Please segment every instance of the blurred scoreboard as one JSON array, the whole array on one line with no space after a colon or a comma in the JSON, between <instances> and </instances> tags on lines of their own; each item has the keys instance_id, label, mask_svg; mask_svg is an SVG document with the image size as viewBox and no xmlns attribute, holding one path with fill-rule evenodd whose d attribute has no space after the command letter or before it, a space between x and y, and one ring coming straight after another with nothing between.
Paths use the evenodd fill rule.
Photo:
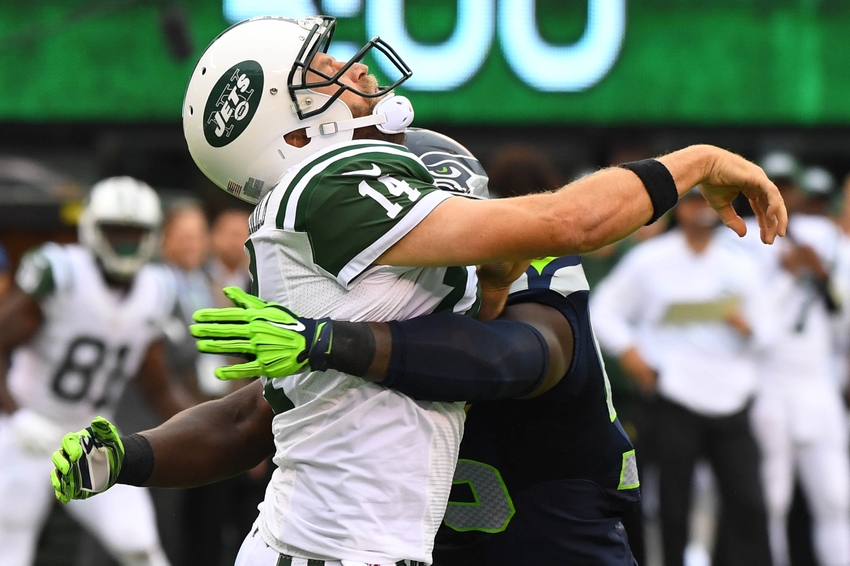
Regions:
<instances>
[{"instance_id":1,"label":"blurred scoreboard","mask_svg":"<svg viewBox=\"0 0 850 566\"><path fill-rule=\"evenodd\" d=\"M345 58L375 34L385 39L413 69L414 77L401 89L414 101L418 123L497 125L524 124L569 125L599 124L716 125L727 124L850 125L850 40L850 3L845 0L111 0L40 0L33 2L0 0L0 68L5 81L0 91L0 121L179 121L183 92L197 57L208 43L232 22L265 12L297 16L320 12L339 18L333 54ZM175 35L174 12L182 15L192 54L181 60L170 52L168 37ZM380 60L366 61L380 77L385 72Z\"/></svg>"}]
</instances>

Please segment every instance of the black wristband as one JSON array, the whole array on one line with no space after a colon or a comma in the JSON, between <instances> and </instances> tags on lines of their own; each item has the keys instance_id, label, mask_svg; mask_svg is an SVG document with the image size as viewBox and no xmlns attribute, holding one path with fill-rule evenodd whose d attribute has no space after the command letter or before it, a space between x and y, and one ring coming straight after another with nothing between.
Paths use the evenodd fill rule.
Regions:
<instances>
[{"instance_id":1,"label":"black wristband","mask_svg":"<svg viewBox=\"0 0 850 566\"><path fill-rule=\"evenodd\" d=\"M319 336L309 354L311 369L317 371L322 371L332 368L347 374L361 377L365 376L374 359L376 346L374 335L367 322L358 323L337 321L332 322L328 319L325 326L321 327Z\"/></svg>"},{"instance_id":2,"label":"black wristband","mask_svg":"<svg viewBox=\"0 0 850 566\"><path fill-rule=\"evenodd\" d=\"M653 215L647 224L653 223L676 205L679 197L675 182L669 170L661 163L654 159L646 159L622 164L618 167L630 170L638 176L644 185L653 206Z\"/></svg>"},{"instance_id":3,"label":"black wristband","mask_svg":"<svg viewBox=\"0 0 850 566\"><path fill-rule=\"evenodd\" d=\"M152 474L154 466L154 454L149 442L145 437L139 434L132 434L132 435L121 438L125 451L123 464L116 483L142 487Z\"/></svg>"}]
</instances>

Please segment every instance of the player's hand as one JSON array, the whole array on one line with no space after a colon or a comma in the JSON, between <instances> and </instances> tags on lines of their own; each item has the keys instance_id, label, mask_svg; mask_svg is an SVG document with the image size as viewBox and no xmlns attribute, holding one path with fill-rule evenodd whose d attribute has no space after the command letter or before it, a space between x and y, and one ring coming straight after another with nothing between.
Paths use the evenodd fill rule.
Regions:
<instances>
[{"instance_id":1,"label":"player's hand","mask_svg":"<svg viewBox=\"0 0 850 566\"><path fill-rule=\"evenodd\" d=\"M760 167L738 155L718 148L713 148L712 158L699 185L703 196L718 213L723 223L742 237L746 232L745 223L733 208L732 203L739 194L743 194L748 200L759 223L761 240L765 243L772 244L777 236L785 236L788 218L784 202L777 188Z\"/></svg>"},{"instance_id":2,"label":"player's hand","mask_svg":"<svg viewBox=\"0 0 850 566\"><path fill-rule=\"evenodd\" d=\"M96 417L89 427L78 432L66 434L62 441L60 450L53 453L52 460L55 468L51 473L51 481L57 498L64 503L74 500L85 499L107 490L116 483L124 460L124 448L115 426L103 417Z\"/></svg>"},{"instance_id":3,"label":"player's hand","mask_svg":"<svg viewBox=\"0 0 850 566\"><path fill-rule=\"evenodd\" d=\"M525 261L496 263L480 265L477 269L477 273L481 286L491 289L503 289L510 288L511 284L519 278L527 269L531 263L530 259Z\"/></svg>"},{"instance_id":4,"label":"player's hand","mask_svg":"<svg viewBox=\"0 0 850 566\"><path fill-rule=\"evenodd\" d=\"M311 361L313 369L322 369L319 359L328 355L331 343L332 325L329 319L316 320L299 316L281 305L264 301L245 292L237 287L227 287L223 291L236 307L202 309L192 315L196 323L190 326L190 333L199 340L197 345L198 351L215 354L246 357L248 361L239 364L217 368L215 374L217 378L225 380L263 376L275 378L295 374Z\"/></svg>"},{"instance_id":5,"label":"player's hand","mask_svg":"<svg viewBox=\"0 0 850 566\"><path fill-rule=\"evenodd\" d=\"M735 309L727 314L724 318L724 322L730 326L742 336L747 337L752 335L752 329L743 314L739 309Z\"/></svg>"},{"instance_id":6,"label":"player's hand","mask_svg":"<svg viewBox=\"0 0 850 566\"><path fill-rule=\"evenodd\" d=\"M625 351L620 358L620 363L624 371L632 378L638 389L644 396L651 397L655 395L657 388L657 380L658 376L656 371L650 367L636 349L632 347Z\"/></svg>"}]
</instances>

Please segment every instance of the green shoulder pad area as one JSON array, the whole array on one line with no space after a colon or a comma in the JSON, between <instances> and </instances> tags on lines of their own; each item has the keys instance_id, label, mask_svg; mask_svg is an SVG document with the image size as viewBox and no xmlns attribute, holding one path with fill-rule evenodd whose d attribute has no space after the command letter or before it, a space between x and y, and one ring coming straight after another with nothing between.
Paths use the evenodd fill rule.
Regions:
<instances>
[{"instance_id":1,"label":"green shoulder pad area","mask_svg":"<svg viewBox=\"0 0 850 566\"><path fill-rule=\"evenodd\" d=\"M55 290L56 286L52 264L42 247L26 253L21 261L15 276L16 283L23 291L37 300L41 300L47 297Z\"/></svg>"}]
</instances>

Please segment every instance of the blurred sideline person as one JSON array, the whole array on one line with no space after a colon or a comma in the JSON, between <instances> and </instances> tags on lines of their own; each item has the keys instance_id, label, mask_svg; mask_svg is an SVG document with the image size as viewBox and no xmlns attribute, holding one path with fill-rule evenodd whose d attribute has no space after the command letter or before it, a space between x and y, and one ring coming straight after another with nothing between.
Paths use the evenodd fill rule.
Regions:
<instances>
[{"instance_id":1,"label":"blurred sideline person","mask_svg":"<svg viewBox=\"0 0 850 566\"><path fill-rule=\"evenodd\" d=\"M764 171L775 180L789 208L789 237L773 249L762 249L749 238L734 241L750 255L764 281L771 281L764 293L770 324L776 329L776 339L759 360L760 389L753 411L753 421L763 458L762 468L770 528L770 536L774 565L785 566L790 563L787 536L787 519L792 500L795 477L799 478L812 520L812 542L818 563L825 566L850 564L850 456L848 452L847 420L835 371L835 322L841 315L841 299L835 292L833 271L839 257L842 236L839 229L816 202L824 188L803 177L796 159L790 154L777 152L767 155L762 162Z\"/></svg>"},{"instance_id":2,"label":"blurred sideline person","mask_svg":"<svg viewBox=\"0 0 850 566\"><path fill-rule=\"evenodd\" d=\"M248 227L249 211L239 208L231 208L220 211L214 219L211 230L211 256L207 263L206 269L209 275L215 306L231 306L221 290L225 287L235 286L246 290L250 289L250 278L248 256L243 247L249 236Z\"/></svg>"},{"instance_id":3,"label":"blurred sideline person","mask_svg":"<svg viewBox=\"0 0 850 566\"><path fill-rule=\"evenodd\" d=\"M659 504L664 561L667 566L682 566L688 540L694 469L697 459L706 458L715 473L721 500L721 515L713 558L716 564L770 565L766 515L761 484L758 449L749 424L750 408L757 384L755 349L771 337L757 296L763 292L758 276L744 255L728 248L715 234L718 217L694 188L675 208L676 229L635 246L597 287L590 304L601 346L619 357L623 367L645 394L653 396L653 445L659 471Z\"/></svg>"},{"instance_id":4,"label":"blurred sideline person","mask_svg":"<svg viewBox=\"0 0 850 566\"><path fill-rule=\"evenodd\" d=\"M0 303L1 303L11 288L13 283L12 270L9 258L5 249L0 243Z\"/></svg>"},{"instance_id":5,"label":"blurred sideline person","mask_svg":"<svg viewBox=\"0 0 850 566\"><path fill-rule=\"evenodd\" d=\"M336 19L319 16L297 20L274 17L255 18L232 26L208 46L190 80L184 107L184 129L191 154L203 172L221 188L257 205L251 218L248 251L257 274L252 289L259 297L290 305L307 316L374 321L409 318L439 310L475 314L478 303L475 267L464 266L582 252L619 239L672 207L684 189L705 181L706 195L731 227L740 231L742 221L731 207L732 199L745 190L762 220L761 235L768 244L784 232L784 208L776 190L753 163L712 146L693 146L641 164L606 170L553 193L493 201L469 199L438 190L426 167L398 143L413 116L408 100L387 94L411 75L409 69L388 45L376 37L347 63L326 54ZM445 510L463 428L463 402L422 402L345 373L312 371L281 379L261 379L219 402L204 403L164 426L122 443L103 420L93 424L92 433L66 436L53 461L59 467L51 479L63 499L80 497L74 474L86 448L79 441L96 435L108 454L124 446L126 459L142 458L121 481L151 485L192 485L226 477L256 464L275 450L275 470L253 531L245 539L236 562L245 566L311 559L338 566L343 560L376 564L430 563L434 535ZM383 88L359 61L368 52L385 55L399 72L399 78ZM193 426L223 404L236 411L210 435L208 426ZM259 433L264 442L242 442L272 410L274 425ZM235 440L234 451L219 450Z\"/></svg>"},{"instance_id":6,"label":"blurred sideline person","mask_svg":"<svg viewBox=\"0 0 850 566\"><path fill-rule=\"evenodd\" d=\"M16 276L16 284L0 310L0 400L3 412L0 418L0 502L0 564L20 566L32 563L37 539L54 500L42 480L49 472L51 447L63 434L64 429L87 423L97 414L111 415L128 380L135 376L147 400L163 420L189 406L183 393L170 386L164 352L163 328L175 301L173 279L162 269L148 264L156 249L161 221L160 199L152 188L129 176L104 179L93 187L79 222L80 245L46 244L24 256ZM124 487L94 501L76 501L65 510L91 532L121 565L163 565L168 563L161 547L148 491ZM11 351L13 360L7 372L5 361Z\"/></svg>"},{"instance_id":7,"label":"blurred sideline person","mask_svg":"<svg viewBox=\"0 0 850 566\"><path fill-rule=\"evenodd\" d=\"M199 355L195 347L195 341L188 332L192 314L196 309L212 307L216 304L211 286L211 280L205 269L210 253L211 240L209 226L205 211L200 203L192 199L178 199L166 207L161 252L162 259L172 272L177 283L178 308L175 313L175 320L181 322L172 326L169 338L169 363L173 371L187 386L198 400L208 399L222 392L222 384L216 382L212 371L224 361L218 356Z\"/></svg>"},{"instance_id":8,"label":"blurred sideline person","mask_svg":"<svg viewBox=\"0 0 850 566\"><path fill-rule=\"evenodd\" d=\"M189 393L193 404L211 398L202 392L199 386L203 374L204 364L200 362L194 340L187 331L194 309L214 306L208 278L202 269L209 255L209 229L204 211L199 202L190 198L181 197L173 200L165 206L161 238L158 243L158 257L175 282L176 300L165 327L166 361L171 378ZM183 490L153 490L151 494L153 499L165 552L175 564L180 564L186 547L185 510L187 495ZM143 394L131 381L120 402L115 423L120 430L135 432L154 427L161 422L160 417L141 401ZM216 365L222 363L221 358L204 355L208 376L207 382L216 381L212 373Z\"/></svg>"},{"instance_id":9,"label":"blurred sideline person","mask_svg":"<svg viewBox=\"0 0 850 566\"><path fill-rule=\"evenodd\" d=\"M494 198L503 198L527 195L554 189L563 185L563 177L555 165L547 156L531 146L519 145L514 144L503 147L496 151L488 165L491 180L490 193Z\"/></svg>"}]
</instances>

